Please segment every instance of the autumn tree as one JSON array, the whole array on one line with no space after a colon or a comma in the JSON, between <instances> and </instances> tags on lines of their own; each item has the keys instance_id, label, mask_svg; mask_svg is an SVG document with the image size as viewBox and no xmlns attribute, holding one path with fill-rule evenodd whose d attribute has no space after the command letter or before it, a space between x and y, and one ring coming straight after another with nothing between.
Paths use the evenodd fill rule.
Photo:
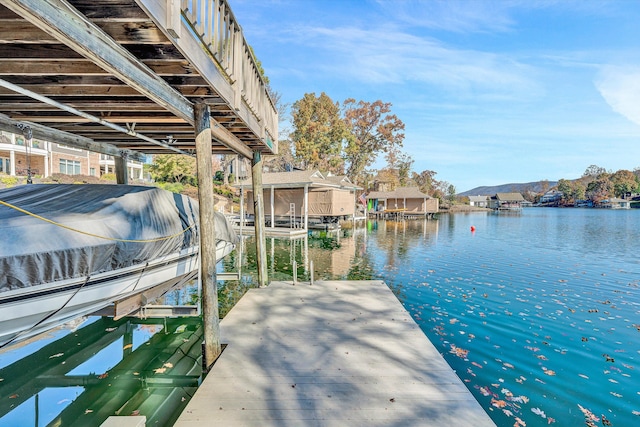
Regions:
<instances>
[{"instance_id":1,"label":"autumn tree","mask_svg":"<svg viewBox=\"0 0 640 427\"><path fill-rule=\"evenodd\" d=\"M293 104L291 111L293 127L291 138L295 148L295 157L302 162L305 168L316 168L340 174L344 173L344 163L341 155L343 143L348 136L348 132L344 122L341 118L339 104L332 101L330 97L323 92L320 96L316 97L315 93L306 93L304 97Z\"/></svg>"},{"instance_id":2,"label":"autumn tree","mask_svg":"<svg viewBox=\"0 0 640 427\"><path fill-rule=\"evenodd\" d=\"M636 192L638 188L638 181L636 175L632 172L628 170L619 170L610 176L610 180L613 186L614 193L616 197L621 197L628 193Z\"/></svg>"},{"instance_id":3,"label":"autumn tree","mask_svg":"<svg viewBox=\"0 0 640 427\"><path fill-rule=\"evenodd\" d=\"M402 146L404 138L404 124L396 115L390 114L391 104L379 100L372 103L363 101L357 102L353 99L348 99L343 102L343 115L348 133L344 150L344 157L347 168L346 173L356 183L360 181L362 172L368 167L372 165L380 153L385 153L394 148Z\"/></svg>"},{"instance_id":4,"label":"autumn tree","mask_svg":"<svg viewBox=\"0 0 640 427\"><path fill-rule=\"evenodd\" d=\"M407 186L410 180L410 175L414 161L412 157L406 153L404 153L396 147L389 149L386 155L387 166L388 172L396 175L399 186Z\"/></svg>"},{"instance_id":5,"label":"autumn tree","mask_svg":"<svg viewBox=\"0 0 640 427\"><path fill-rule=\"evenodd\" d=\"M586 190L586 194L591 201L598 202L609 197L613 194L613 187L608 173L604 172L599 174L596 178L587 185Z\"/></svg>"},{"instance_id":6,"label":"autumn tree","mask_svg":"<svg viewBox=\"0 0 640 427\"><path fill-rule=\"evenodd\" d=\"M437 172L429 170L425 170L419 173L413 173L412 178L415 183L419 187L420 191L428 195L432 196L437 183L435 176Z\"/></svg>"},{"instance_id":7,"label":"autumn tree","mask_svg":"<svg viewBox=\"0 0 640 427\"><path fill-rule=\"evenodd\" d=\"M606 169L602 167L595 165L590 165L585 171L582 176L585 177L591 177L595 178L604 173L606 173Z\"/></svg>"}]
</instances>

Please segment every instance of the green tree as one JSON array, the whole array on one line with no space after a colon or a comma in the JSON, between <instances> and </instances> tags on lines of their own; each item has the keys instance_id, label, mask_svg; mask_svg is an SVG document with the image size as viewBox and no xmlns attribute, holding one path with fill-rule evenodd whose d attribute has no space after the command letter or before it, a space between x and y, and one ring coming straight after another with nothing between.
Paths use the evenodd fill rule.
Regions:
<instances>
[{"instance_id":1,"label":"green tree","mask_svg":"<svg viewBox=\"0 0 640 427\"><path fill-rule=\"evenodd\" d=\"M605 172L598 175L595 180L591 181L586 188L586 194L588 198L596 203L608 198L613 194L613 186L609 177L609 174Z\"/></svg>"},{"instance_id":2,"label":"green tree","mask_svg":"<svg viewBox=\"0 0 640 427\"><path fill-rule=\"evenodd\" d=\"M562 193L562 200L565 202L570 202L572 199L572 182L568 180L564 179L559 179L557 185L557 190Z\"/></svg>"},{"instance_id":3,"label":"green tree","mask_svg":"<svg viewBox=\"0 0 640 427\"><path fill-rule=\"evenodd\" d=\"M297 160L301 161L306 168L316 168L340 174L344 172L344 164L341 154L343 142L348 136L348 132L344 122L341 118L339 104L332 101L330 97L323 92L320 96L316 97L315 93L306 93L304 97L293 104L291 113L292 117L293 131L290 136L295 148L295 156Z\"/></svg>"},{"instance_id":4,"label":"green tree","mask_svg":"<svg viewBox=\"0 0 640 427\"><path fill-rule=\"evenodd\" d=\"M453 204L456 198L456 189L454 185L452 184L448 184L447 187L447 198L449 202L449 203Z\"/></svg>"},{"instance_id":5,"label":"green tree","mask_svg":"<svg viewBox=\"0 0 640 427\"><path fill-rule=\"evenodd\" d=\"M153 156L153 161L149 168L152 179L158 182L166 182L196 185L196 161L195 157L177 154L162 154Z\"/></svg>"},{"instance_id":6,"label":"green tree","mask_svg":"<svg viewBox=\"0 0 640 427\"><path fill-rule=\"evenodd\" d=\"M611 175L610 179L613 185L614 193L616 197L621 197L628 193L636 192L638 188L638 183L636 175L632 172L628 170L619 170L612 175Z\"/></svg>"},{"instance_id":7,"label":"green tree","mask_svg":"<svg viewBox=\"0 0 640 427\"><path fill-rule=\"evenodd\" d=\"M392 105L378 100L372 103L363 101L357 102L353 99L348 99L343 102L343 116L349 133L344 151L344 156L347 166L347 175L356 183L360 182L362 172L374 163L378 154L387 152L393 148L403 145L405 124L396 116L390 113Z\"/></svg>"}]
</instances>

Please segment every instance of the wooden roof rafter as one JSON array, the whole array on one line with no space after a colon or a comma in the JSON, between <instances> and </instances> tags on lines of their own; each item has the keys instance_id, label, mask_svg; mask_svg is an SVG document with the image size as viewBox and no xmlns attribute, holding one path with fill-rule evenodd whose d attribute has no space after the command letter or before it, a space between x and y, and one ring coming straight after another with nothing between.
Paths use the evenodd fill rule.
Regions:
<instances>
[{"instance_id":1,"label":"wooden roof rafter","mask_svg":"<svg viewBox=\"0 0 640 427\"><path fill-rule=\"evenodd\" d=\"M187 152L194 148L193 113L195 103L206 103L211 109L212 153L236 152L250 158L255 150L270 153L278 148L268 136L277 133L277 113L274 127L267 125L275 119L258 117L263 112L253 103L236 103L240 95L244 101L247 93L236 93L229 99L229 87L213 74L220 71L214 60L199 52L193 52L193 44L171 38L163 24L148 6L164 8L173 3L180 11L181 2L151 0L3 0L0 10L0 78L34 93L113 123L145 125L159 140L173 134L176 140L166 153L175 146ZM85 119L34 101L14 91L0 87L0 111L15 120L44 123L52 129L75 133L94 141L108 141L123 149L139 148L144 152L156 153L159 149L123 133L119 135L112 129L99 127ZM193 0L199 4L214 0ZM189 26L183 14L182 26ZM226 4L226 0L215 0Z\"/></svg>"}]
</instances>

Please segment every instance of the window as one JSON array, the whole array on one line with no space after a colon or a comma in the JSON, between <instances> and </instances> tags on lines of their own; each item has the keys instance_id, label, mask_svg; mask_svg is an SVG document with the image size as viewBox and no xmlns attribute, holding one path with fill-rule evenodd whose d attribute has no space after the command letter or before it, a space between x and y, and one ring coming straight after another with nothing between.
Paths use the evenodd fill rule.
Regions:
<instances>
[{"instance_id":1,"label":"window","mask_svg":"<svg viewBox=\"0 0 640 427\"><path fill-rule=\"evenodd\" d=\"M64 159L60 159L60 173L70 175L76 175L81 173L80 166L81 168L80 162L71 160Z\"/></svg>"},{"instance_id":2,"label":"window","mask_svg":"<svg viewBox=\"0 0 640 427\"><path fill-rule=\"evenodd\" d=\"M95 176L96 172L96 169L94 168L90 168L90 174L91 176Z\"/></svg>"},{"instance_id":3,"label":"window","mask_svg":"<svg viewBox=\"0 0 640 427\"><path fill-rule=\"evenodd\" d=\"M8 158L0 157L0 173L10 174L10 159Z\"/></svg>"}]
</instances>

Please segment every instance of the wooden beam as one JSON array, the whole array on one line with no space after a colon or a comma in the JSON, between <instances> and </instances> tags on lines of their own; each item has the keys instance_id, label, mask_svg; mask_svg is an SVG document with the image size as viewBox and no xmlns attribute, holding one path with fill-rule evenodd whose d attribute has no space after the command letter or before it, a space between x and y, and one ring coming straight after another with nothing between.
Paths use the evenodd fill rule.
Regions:
<instances>
[{"instance_id":1,"label":"wooden beam","mask_svg":"<svg viewBox=\"0 0 640 427\"><path fill-rule=\"evenodd\" d=\"M123 152L126 153L129 159L142 162L146 161L146 156L139 152L119 148L113 145L104 143L99 143L87 138L34 123L13 120L4 115L0 114L0 130L15 133L19 133L18 124L25 124L31 127L33 138L46 141L54 142L93 152L115 156L120 156Z\"/></svg>"},{"instance_id":2,"label":"wooden beam","mask_svg":"<svg viewBox=\"0 0 640 427\"><path fill-rule=\"evenodd\" d=\"M254 221L256 244L256 258L258 274L258 285L262 287L266 286L268 282L268 275L266 251L265 228L264 202L263 197L262 174L262 161L260 151L254 151L252 158L252 184L255 220Z\"/></svg>"},{"instance_id":3,"label":"wooden beam","mask_svg":"<svg viewBox=\"0 0 640 427\"><path fill-rule=\"evenodd\" d=\"M225 128L222 124L218 123L215 119L211 118L211 132L214 139L227 147L236 153L240 154L247 158L253 158L254 154L249 147L235 135Z\"/></svg>"},{"instance_id":4,"label":"wooden beam","mask_svg":"<svg viewBox=\"0 0 640 427\"><path fill-rule=\"evenodd\" d=\"M79 13L65 0L6 0L2 3L8 8L29 21L61 42L78 52L141 93L190 123L194 124L194 111L192 103L177 92L159 76L143 64L139 60L83 15Z\"/></svg>"},{"instance_id":5,"label":"wooden beam","mask_svg":"<svg viewBox=\"0 0 640 427\"><path fill-rule=\"evenodd\" d=\"M122 155L116 156L114 158L115 171L117 185L118 184L128 185L128 176L127 159L127 155Z\"/></svg>"},{"instance_id":6,"label":"wooden beam","mask_svg":"<svg viewBox=\"0 0 640 427\"><path fill-rule=\"evenodd\" d=\"M216 236L214 216L215 212L213 194L213 177L211 153L211 134L209 110L205 104L195 104L195 119L196 165L198 184L199 212L200 224L200 278L201 282L204 336L204 352L203 356L204 366L207 371L221 352L216 272Z\"/></svg>"}]
</instances>

